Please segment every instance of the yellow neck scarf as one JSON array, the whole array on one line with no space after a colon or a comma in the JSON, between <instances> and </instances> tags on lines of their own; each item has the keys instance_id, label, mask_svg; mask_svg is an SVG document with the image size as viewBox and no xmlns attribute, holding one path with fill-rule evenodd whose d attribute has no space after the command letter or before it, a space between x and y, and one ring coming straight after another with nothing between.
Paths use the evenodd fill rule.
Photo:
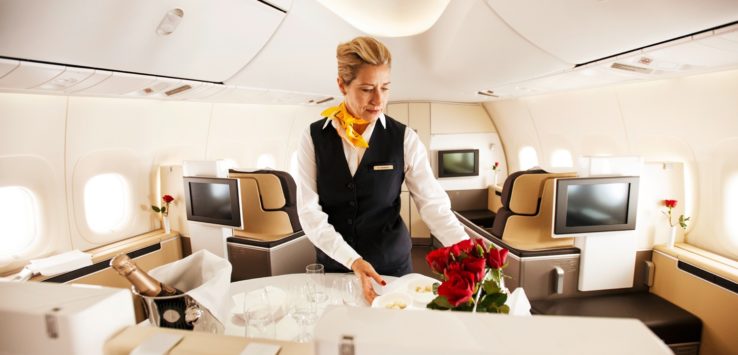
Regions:
<instances>
[{"instance_id":1,"label":"yellow neck scarf","mask_svg":"<svg viewBox=\"0 0 738 355\"><path fill-rule=\"evenodd\" d=\"M368 144L360 133L354 130L353 125L356 124L368 124L371 122L366 120L352 116L347 110L344 101L340 105L329 108L320 113L322 116L334 119L340 124L341 128L345 130L344 138L355 147L363 148L367 148Z\"/></svg>"}]
</instances>

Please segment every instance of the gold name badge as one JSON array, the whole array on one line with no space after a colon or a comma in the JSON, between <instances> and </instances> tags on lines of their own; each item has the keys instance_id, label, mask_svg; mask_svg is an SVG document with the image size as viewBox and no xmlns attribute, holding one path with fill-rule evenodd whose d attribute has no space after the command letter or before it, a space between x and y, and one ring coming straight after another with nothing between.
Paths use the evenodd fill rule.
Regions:
<instances>
[{"instance_id":1,"label":"gold name badge","mask_svg":"<svg viewBox=\"0 0 738 355\"><path fill-rule=\"evenodd\" d=\"M394 165L390 164L386 165L375 165L373 168L373 170L377 171L382 170L392 170L394 169Z\"/></svg>"}]
</instances>

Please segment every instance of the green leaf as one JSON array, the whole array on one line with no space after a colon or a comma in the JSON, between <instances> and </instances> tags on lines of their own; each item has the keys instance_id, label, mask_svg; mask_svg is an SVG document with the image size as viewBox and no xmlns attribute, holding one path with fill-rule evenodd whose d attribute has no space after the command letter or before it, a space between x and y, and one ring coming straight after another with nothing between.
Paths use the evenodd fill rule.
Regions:
<instances>
[{"instance_id":1,"label":"green leaf","mask_svg":"<svg viewBox=\"0 0 738 355\"><path fill-rule=\"evenodd\" d=\"M493 280L489 280L484 282L482 286L483 286L484 292L489 295L495 294L500 292L500 288L497 282Z\"/></svg>"},{"instance_id":2,"label":"green leaf","mask_svg":"<svg viewBox=\"0 0 738 355\"><path fill-rule=\"evenodd\" d=\"M438 296L431 302L442 308L439 309L449 309L454 308L446 298L445 296Z\"/></svg>"},{"instance_id":3,"label":"green leaf","mask_svg":"<svg viewBox=\"0 0 738 355\"><path fill-rule=\"evenodd\" d=\"M497 313L509 314L509 312L510 310L508 305L503 305L499 307L498 306Z\"/></svg>"},{"instance_id":4,"label":"green leaf","mask_svg":"<svg viewBox=\"0 0 738 355\"><path fill-rule=\"evenodd\" d=\"M490 294L486 297L490 299L488 302L495 305L497 307L498 307L504 304L507 299L507 294L499 292L494 294Z\"/></svg>"},{"instance_id":5,"label":"green leaf","mask_svg":"<svg viewBox=\"0 0 738 355\"><path fill-rule=\"evenodd\" d=\"M166 206L162 206L161 208L161 212L164 213L166 213Z\"/></svg>"},{"instance_id":6,"label":"green leaf","mask_svg":"<svg viewBox=\"0 0 738 355\"><path fill-rule=\"evenodd\" d=\"M438 289L440 286L440 282L434 282L432 286L432 291L434 295L438 295Z\"/></svg>"},{"instance_id":7,"label":"green leaf","mask_svg":"<svg viewBox=\"0 0 738 355\"><path fill-rule=\"evenodd\" d=\"M153 205L151 206L154 211L158 213L162 211L158 208L160 207L154 206Z\"/></svg>"}]
</instances>

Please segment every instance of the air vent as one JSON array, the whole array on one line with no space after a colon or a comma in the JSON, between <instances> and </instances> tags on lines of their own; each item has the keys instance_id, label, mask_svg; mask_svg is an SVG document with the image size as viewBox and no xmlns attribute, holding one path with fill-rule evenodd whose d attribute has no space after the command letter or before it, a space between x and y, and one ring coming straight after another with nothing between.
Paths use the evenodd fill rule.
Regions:
<instances>
[{"instance_id":1,"label":"air vent","mask_svg":"<svg viewBox=\"0 0 738 355\"><path fill-rule=\"evenodd\" d=\"M324 97L326 98L318 99L312 99L308 101L308 104L313 104L317 105L321 104L334 100L334 97Z\"/></svg>"},{"instance_id":2,"label":"air vent","mask_svg":"<svg viewBox=\"0 0 738 355\"><path fill-rule=\"evenodd\" d=\"M164 93L168 96L172 96L188 90L192 89L192 86L188 85L183 85L176 88L167 91Z\"/></svg>"},{"instance_id":3,"label":"air vent","mask_svg":"<svg viewBox=\"0 0 738 355\"><path fill-rule=\"evenodd\" d=\"M499 97L498 95L493 92L495 91L489 90L482 90L477 92L478 95L486 96L491 97L495 97L495 98Z\"/></svg>"},{"instance_id":4,"label":"air vent","mask_svg":"<svg viewBox=\"0 0 738 355\"><path fill-rule=\"evenodd\" d=\"M651 74L653 73L653 69L645 68L616 62L616 63L611 64L611 68L621 70L638 73L643 74Z\"/></svg>"}]
</instances>

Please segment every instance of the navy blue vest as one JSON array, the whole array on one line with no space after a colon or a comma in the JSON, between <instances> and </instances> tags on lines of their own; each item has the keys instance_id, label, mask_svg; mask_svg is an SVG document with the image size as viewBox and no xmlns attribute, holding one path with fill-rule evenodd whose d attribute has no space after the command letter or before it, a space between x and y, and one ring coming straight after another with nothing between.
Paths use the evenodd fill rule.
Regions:
<instances>
[{"instance_id":1,"label":"navy blue vest","mask_svg":"<svg viewBox=\"0 0 738 355\"><path fill-rule=\"evenodd\" d=\"M370 138L370 144L363 157L354 176L352 177L345 157L341 138L332 126L324 128L325 118L311 124L310 131L315 150L317 192L322 209L328 216L328 221L344 239L352 247L381 274L397 276L412 272L410 253L412 245L408 230L400 216L401 201L400 196L401 186L404 180L404 137L406 126L385 115L386 127L377 122ZM316 248L318 261L326 266L326 271L336 272L349 270Z\"/></svg>"}]
</instances>

